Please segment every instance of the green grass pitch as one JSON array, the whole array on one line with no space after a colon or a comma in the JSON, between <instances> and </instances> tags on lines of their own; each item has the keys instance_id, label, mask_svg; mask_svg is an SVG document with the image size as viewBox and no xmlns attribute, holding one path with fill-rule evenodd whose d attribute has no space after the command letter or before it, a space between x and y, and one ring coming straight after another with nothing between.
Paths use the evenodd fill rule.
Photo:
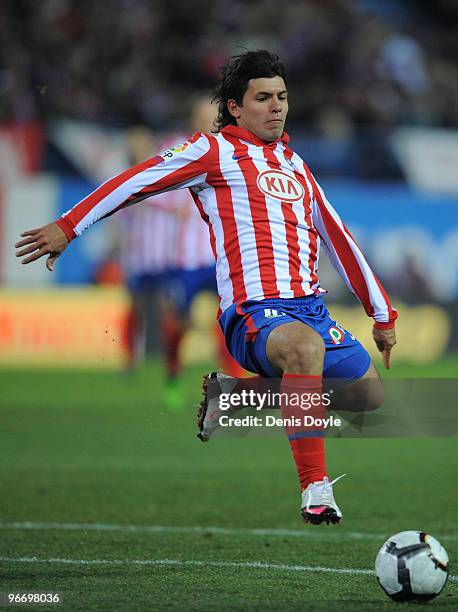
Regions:
<instances>
[{"instance_id":1,"label":"green grass pitch","mask_svg":"<svg viewBox=\"0 0 458 612\"><path fill-rule=\"evenodd\" d=\"M456 465L457 439L336 439L327 441L330 473L333 477L345 472L349 475L336 485L336 497L345 514L341 526L305 526L300 521L298 487L287 441L280 438L221 438L202 445L195 436L195 408L200 396L200 370L191 369L184 374L189 407L181 413L168 412L162 405L161 368L151 363L130 379L113 372L0 372L0 592L63 592L63 610L238 610L242 611L307 610L388 610L396 607L380 590L372 573L376 551L387 537L401 530L420 529L434 534L448 550L453 575L458 551ZM450 358L436 365L421 367L398 366L389 376L456 376L458 360ZM427 608L458 610L458 583L454 579Z\"/></svg>"}]
</instances>

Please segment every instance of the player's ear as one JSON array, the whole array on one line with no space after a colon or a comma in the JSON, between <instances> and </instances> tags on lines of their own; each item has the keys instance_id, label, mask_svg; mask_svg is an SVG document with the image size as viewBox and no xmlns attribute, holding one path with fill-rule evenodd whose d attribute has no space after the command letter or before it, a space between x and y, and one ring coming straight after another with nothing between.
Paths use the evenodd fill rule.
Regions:
<instances>
[{"instance_id":1,"label":"player's ear","mask_svg":"<svg viewBox=\"0 0 458 612\"><path fill-rule=\"evenodd\" d=\"M234 99L231 99L227 101L227 108L229 112L235 119L239 119L241 115L239 106Z\"/></svg>"}]
</instances>

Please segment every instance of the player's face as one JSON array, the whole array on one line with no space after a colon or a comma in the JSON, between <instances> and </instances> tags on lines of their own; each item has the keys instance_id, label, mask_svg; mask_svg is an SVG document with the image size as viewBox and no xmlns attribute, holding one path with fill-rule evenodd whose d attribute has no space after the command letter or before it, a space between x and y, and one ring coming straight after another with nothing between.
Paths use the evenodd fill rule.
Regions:
<instances>
[{"instance_id":1,"label":"player's face","mask_svg":"<svg viewBox=\"0 0 458 612\"><path fill-rule=\"evenodd\" d=\"M247 90L244 95L241 107L233 100L228 101L228 111L234 116L239 127L249 130L262 140L269 142L275 141L282 135L288 110L287 92L284 80L279 76L268 78L258 78L249 80Z\"/></svg>"}]
</instances>

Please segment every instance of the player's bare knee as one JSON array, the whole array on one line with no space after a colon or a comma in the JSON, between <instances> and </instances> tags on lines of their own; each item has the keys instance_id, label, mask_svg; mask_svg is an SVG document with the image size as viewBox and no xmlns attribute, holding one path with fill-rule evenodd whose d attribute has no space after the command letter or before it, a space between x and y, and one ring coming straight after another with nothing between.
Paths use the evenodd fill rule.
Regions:
<instances>
[{"instance_id":1,"label":"player's bare knee","mask_svg":"<svg viewBox=\"0 0 458 612\"><path fill-rule=\"evenodd\" d=\"M277 369L284 373L311 375L321 375L322 373L325 350L324 342L320 335L307 325L299 322L295 322L279 326L271 332L268 339L266 349L268 358L271 364Z\"/></svg>"},{"instance_id":2,"label":"player's bare knee","mask_svg":"<svg viewBox=\"0 0 458 612\"><path fill-rule=\"evenodd\" d=\"M325 350L323 340L318 337L316 338L307 338L301 339L286 347L283 356L284 372L302 374L316 373L317 370L321 373Z\"/></svg>"}]
</instances>

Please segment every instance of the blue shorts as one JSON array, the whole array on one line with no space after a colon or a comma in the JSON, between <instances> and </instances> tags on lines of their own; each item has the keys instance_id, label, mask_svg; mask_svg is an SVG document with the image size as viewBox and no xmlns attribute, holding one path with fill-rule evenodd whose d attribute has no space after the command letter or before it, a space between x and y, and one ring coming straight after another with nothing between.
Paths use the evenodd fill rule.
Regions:
<instances>
[{"instance_id":1,"label":"blue shorts","mask_svg":"<svg viewBox=\"0 0 458 612\"><path fill-rule=\"evenodd\" d=\"M233 305L224 311L220 318L220 324L223 330L229 352L244 369L269 378L281 378L281 373L275 370L268 360L266 353L266 345L269 334L275 328L286 323L301 321L313 328L323 339L325 347L323 377L330 379L345 379L347 383L357 380L367 372L371 361L368 353L356 338L341 326L331 317L321 296L314 295L295 299L268 299L260 301L250 301L240 305Z\"/></svg>"},{"instance_id":2,"label":"blue shorts","mask_svg":"<svg viewBox=\"0 0 458 612\"><path fill-rule=\"evenodd\" d=\"M137 294L148 293L160 290L165 281L165 273L147 273L132 275L128 276L126 283L127 287L131 294Z\"/></svg>"},{"instance_id":3,"label":"blue shorts","mask_svg":"<svg viewBox=\"0 0 458 612\"><path fill-rule=\"evenodd\" d=\"M169 271L163 288L165 293L179 311L183 313L188 311L195 296L200 292L206 290L217 292L215 265L204 268L200 268L193 270L176 269Z\"/></svg>"}]
</instances>

